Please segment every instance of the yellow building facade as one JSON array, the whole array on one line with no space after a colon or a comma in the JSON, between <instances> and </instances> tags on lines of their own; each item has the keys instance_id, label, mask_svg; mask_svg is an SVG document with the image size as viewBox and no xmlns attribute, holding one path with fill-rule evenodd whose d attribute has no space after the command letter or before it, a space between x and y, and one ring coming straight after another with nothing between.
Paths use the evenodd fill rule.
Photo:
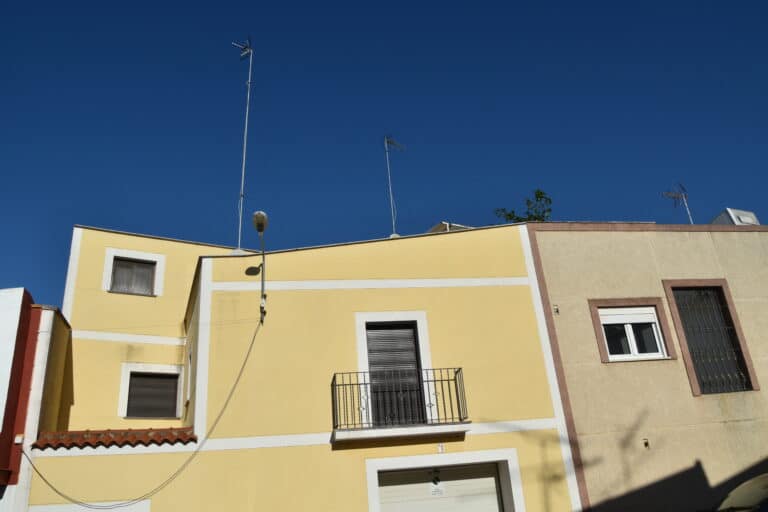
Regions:
<instances>
[{"instance_id":1,"label":"yellow building facade","mask_svg":"<svg viewBox=\"0 0 768 512\"><path fill-rule=\"evenodd\" d=\"M29 511L62 512L79 509L75 501L139 511L273 510L402 511L457 510L552 511L581 510L581 502L526 225L507 226L267 253L265 269L258 253L235 254L228 248L80 227L74 229L63 311L73 327L70 345L51 351L49 379L69 391L43 394L42 415L58 432L41 432L30 457L36 469L29 482ZM260 325L262 271L265 278L266 316Z\"/></svg>"}]
</instances>

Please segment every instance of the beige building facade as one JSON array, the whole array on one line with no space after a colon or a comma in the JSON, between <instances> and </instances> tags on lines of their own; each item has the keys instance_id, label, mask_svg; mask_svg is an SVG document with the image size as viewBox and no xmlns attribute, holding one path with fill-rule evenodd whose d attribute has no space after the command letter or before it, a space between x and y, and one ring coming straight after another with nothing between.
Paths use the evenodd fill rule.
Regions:
<instances>
[{"instance_id":1,"label":"beige building facade","mask_svg":"<svg viewBox=\"0 0 768 512\"><path fill-rule=\"evenodd\" d=\"M563 395L582 493L593 510L711 510L737 482L766 471L765 462L768 455L768 376L768 228L759 226L668 226L640 223L547 223L528 226Z\"/></svg>"}]
</instances>

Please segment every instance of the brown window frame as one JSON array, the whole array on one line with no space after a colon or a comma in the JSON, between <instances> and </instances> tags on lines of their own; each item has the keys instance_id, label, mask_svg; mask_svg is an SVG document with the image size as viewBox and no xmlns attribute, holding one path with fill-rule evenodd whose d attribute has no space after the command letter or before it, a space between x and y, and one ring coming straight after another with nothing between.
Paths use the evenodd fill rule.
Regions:
<instances>
[{"instance_id":1,"label":"brown window frame","mask_svg":"<svg viewBox=\"0 0 768 512\"><path fill-rule=\"evenodd\" d=\"M728 283L726 279L674 279L662 281L672 317L686 370L694 397L703 395L688 347L688 343L673 291L674 288L708 288L719 287L722 291L734 328L751 384L751 390L755 391L760 389L752 361L732 297ZM715 396L722 394L718 392Z\"/></svg>"},{"instance_id":2,"label":"brown window frame","mask_svg":"<svg viewBox=\"0 0 768 512\"><path fill-rule=\"evenodd\" d=\"M643 297L639 298L588 299L589 307L601 362L606 363L638 363L650 361L658 361L673 360L677 358L671 336L669 326L662 299L661 297ZM618 360L610 360L602 324L599 313L600 308L621 308L623 307L654 307L661 332L664 346L667 356L658 358Z\"/></svg>"}]
</instances>

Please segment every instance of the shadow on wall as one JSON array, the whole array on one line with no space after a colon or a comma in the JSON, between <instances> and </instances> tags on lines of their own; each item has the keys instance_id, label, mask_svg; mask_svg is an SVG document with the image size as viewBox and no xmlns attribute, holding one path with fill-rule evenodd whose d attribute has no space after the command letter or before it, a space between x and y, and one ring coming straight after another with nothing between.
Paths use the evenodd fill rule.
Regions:
<instances>
[{"instance_id":1,"label":"shadow on wall","mask_svg":"<svg viewBox=\"0 0 768 512\"><path fill-rule=\"evenodd\" d=\"M74 380L71 333L67 344L62 383L61 384L61 398L57 417L56 426L56 431L64 431L69 430L71 408L74 404L74 391L73 378Z\"/></svg>"},{"instance_id":2,"label":"shadow on wall","mask_svg":"<svg viewBox=\"0 0 768 512\"><path fill-rule=\"evenodd\" d=\"M613 512L656 511L695 512L714 511L732 490L740 484L768 471L768 457L736 474L729 479L714 487L710 485L705 471L699 460L688 469L670 475L651 484L620 496L592 506L588 510L592 512Z\"/></svg>"}]
</instances>

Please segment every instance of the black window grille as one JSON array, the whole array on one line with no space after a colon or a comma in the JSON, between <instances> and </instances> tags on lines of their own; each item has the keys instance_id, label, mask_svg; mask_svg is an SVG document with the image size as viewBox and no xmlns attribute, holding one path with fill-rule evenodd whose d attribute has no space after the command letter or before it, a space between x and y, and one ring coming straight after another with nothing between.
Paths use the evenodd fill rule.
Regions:
<instances>
[{"instance_id":1,"label":"black window grille","mask_svg":"<svg viewBox=\"0 0 768 512\"><path fill-rule=\"evenodd\" d=\"M354 372L336 373L333 377L331 386L334 429L350 430L422 425L435 425L461 423L468 421L468 417L462 368L443 368L441 369L423 369L417 374L418 390L413 389L411 375L406 378L394 371L381 374L375 378L372 372Z\"/></svg>"},{"instance_id":2,"label":"black window grille","mask_svg":"<svg viewBox=\"0 0 768 512\"><path fill-rule=\"evenodd\" d=\"M752 388L744 357L722 288L718 287L683 287L672 289L686 339L691 359L702 394L744 391Z\"/></svg>"}]
</instances>

